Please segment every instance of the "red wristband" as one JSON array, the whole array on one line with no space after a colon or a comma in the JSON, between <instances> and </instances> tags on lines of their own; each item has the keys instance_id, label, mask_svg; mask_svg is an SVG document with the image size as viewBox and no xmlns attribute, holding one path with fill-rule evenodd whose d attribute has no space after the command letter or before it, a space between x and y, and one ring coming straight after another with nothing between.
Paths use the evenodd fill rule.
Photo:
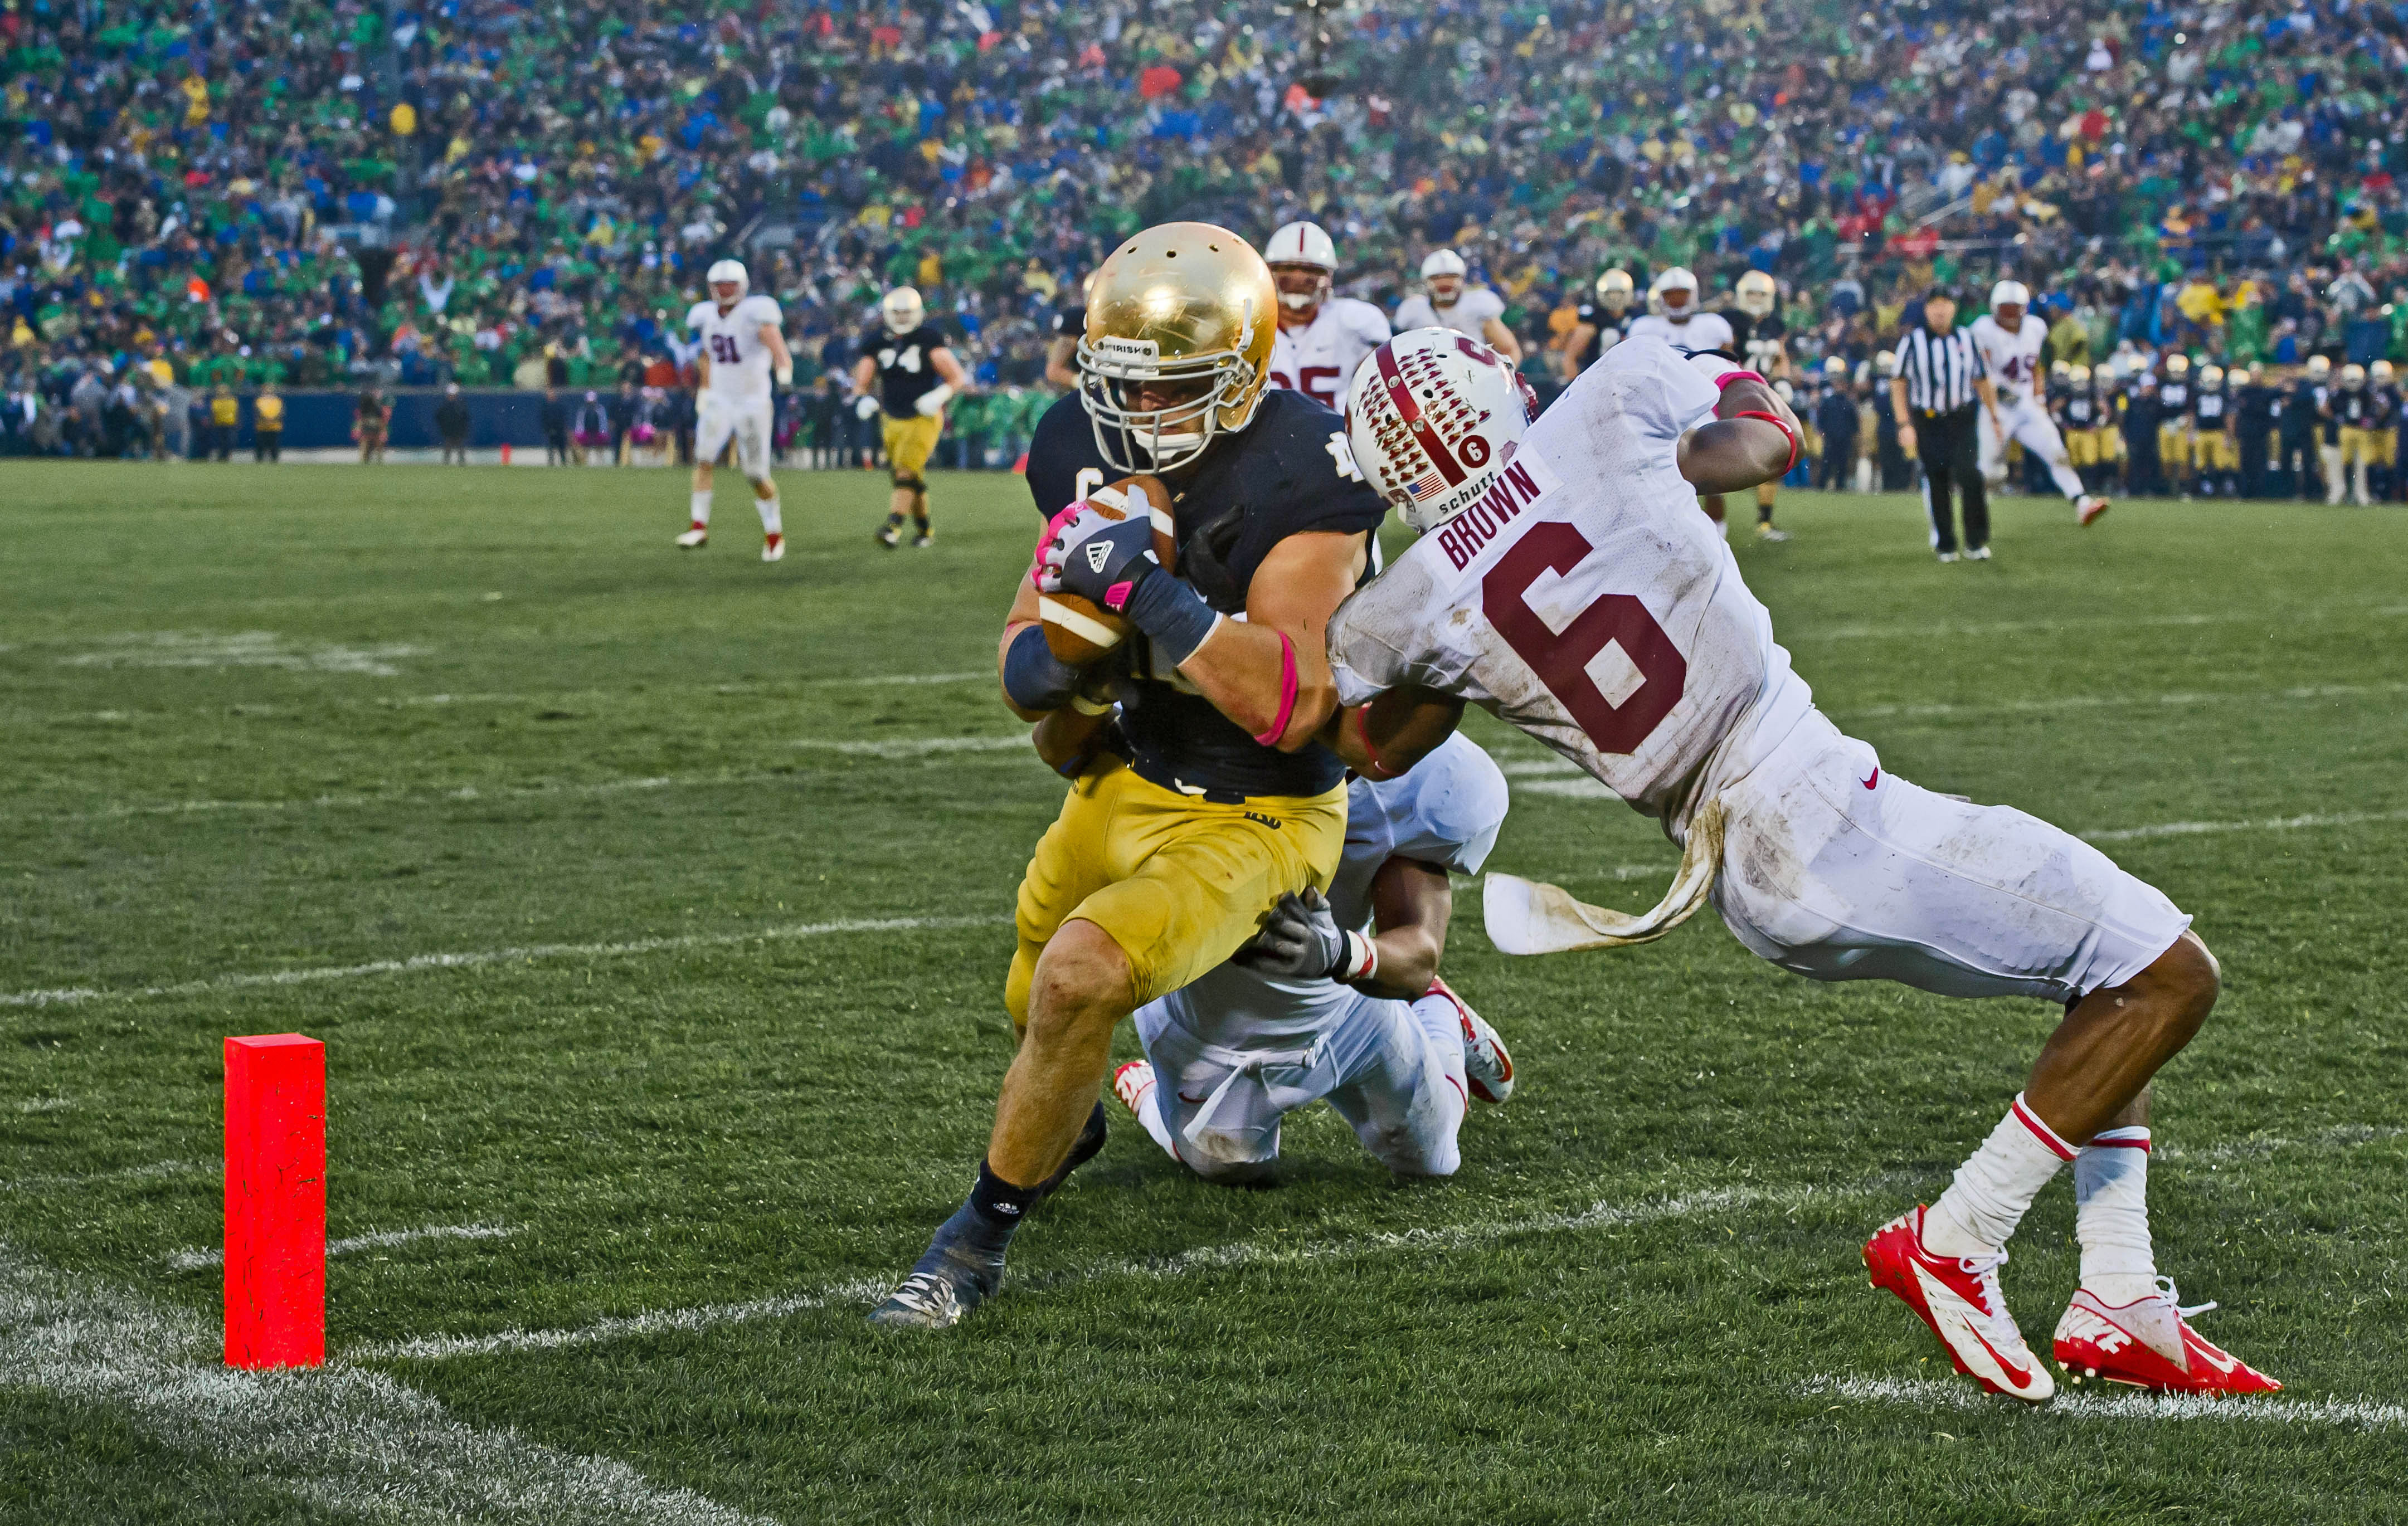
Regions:
<instances>
[{"instance_id":1,"label":"red wristband","mask_svg":"<svg viewBox=\"0 0 2408 1526\"><path fill-rule=\"evenodd\" d=\"M1378 783L1402 777L1402 771L1392 769L1380 756L1368 730L1368 713L1369 706L1368 703L1355 710L1358 735L1368 764L1364 776Z\"/></svg>"},{"instance_id":2,"label":"red wristband","mask_svg":"<svg viewBox=\"0 0 2408 1526\"><path fill-rule=\"evenodd\" d=\"M1781 429L1790 442L1790 454L1787 463L1783 469L1784 476L1795 466L1801 452L1801 440L1789 423L1775 414L1760 410L1745 410L1731 416L1734 419L1754 419L1770 422Z\"/></svg>"},{"instance_id":3,"label":"red wristband","mask_svg":"<svg viewBox=\"0 0 2408 1526\"><path fill-rule=\"evenodd\" d=\"M1716 381L1717 389L1726 389L1730 385L1742 380L1751 380L1769 385L1763 376L1752 370L1735 370L1722 375Z\"/></svg>"},{"instance_id":4,"label":"red wristband","mask_svg":"<svg viewBox=\"0 0 2408 1526\"><path fill-rule=\"evenodd\" d=\"M1299 690L1299 679L1294 647L1290 637L1283 632L1279 634L1283 662L1281 700L1274 721L1268 729L1254 737L1258 745L1272 746L1283 736L1292 719Z\"/></svg>"}]
</instances>

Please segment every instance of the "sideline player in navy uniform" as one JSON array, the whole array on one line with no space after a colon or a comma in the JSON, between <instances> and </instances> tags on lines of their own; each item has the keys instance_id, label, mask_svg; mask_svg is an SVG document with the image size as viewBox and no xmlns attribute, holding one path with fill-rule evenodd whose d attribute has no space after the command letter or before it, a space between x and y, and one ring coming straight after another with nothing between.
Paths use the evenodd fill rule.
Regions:
<instances>
[{"instance_id":1,"label":"sideline player in navy uniform","mask_svg":"<svg viewBox=\"0 0 2408 1526\"><path fill-rule=\"evenodd\" d=\"M1636 292L1634 279L1627 270L1612 268L1600 273L1595 284L1593 299L1577 307L1575 326L1564 349L1564 383L1568 386L1571 380L1622 339L1632 318L1631 307Z\"/></svg>"},{"instance_id":2,"label":"sideline player in navy uniform","mask_svg":"<svg viewBox=\"0 0 2408 1526\"><path fill-rule=\"evenodd\" d=\"M998 1289L1008 1244L1024 1215L1103 1145L1102 1084L1116 1027L1140 1006L1189 984L1250 941L1284 895L1327 891L1341 856L1346 820L1345 764L1314 739L1336 707L1324 635L1330 615L1370 569L1369 542L1385 507L1356 473L1340 417L1298 392L1267 388L1277 292L1264 259L1235 233L1205 223L1155 226L1125 241L1095 277L1077 357L1081 391L1048 409L1031 444L1027 481L1047 527L1036 570L1018 586L998 660L1009 707L1042 727L1095 680L1053 657L1039 623L1039 592L1071 592L1124 615L1134 632L1108 655L1128 755L1101 750L1077 773L1059 817L1037 846L1017 897L1018 945L1003 994L1022 1039L1003 1084L991 1141L972 1191L899 1287L870 1317L879 1325L944 1329ZM1113 519L1085 502L1097 487L1141 473L1159 478L1172 503L1177 574L1154 560L1150 518Z\"/></svg>"},{"instance_id":3,"label":"sideline player in navy uniform","mask_svg":"<svg viewBox=\"0 0 2408 1526\"><path fill-rule=\"evenodd\" d=\"M877 414L892 485L889 517L876 536L882 547L896 548L907 515L915 524L914 548L925 549L933 544L925 471L942 431L944 404L969 385L968 375L939 330L926 322L924 301L916 289L906 286L890 290L881 301L882 325L863 335L854 378L865 420Z\"/></svg>"},{"instance_id":4,"label":"sideline player in navy uniform","mask_svg":"<svg viewBox=\"0 0 2408 1526\"><path fill-rule=\"evenodd\" d=\"M1761 270L1748 270L1735 282L1732 304L1721 314L1732 328L1736 358L1769 382L1793 378L1786 344L1786 325L1777 313L1778 287L1773 278ZM1778 478L1760 483L1755 490L1757 518L1756 535L1761 542L1783 542L1791 537L1772 523L1780 483Z\"/></svg>"}]
</instances>

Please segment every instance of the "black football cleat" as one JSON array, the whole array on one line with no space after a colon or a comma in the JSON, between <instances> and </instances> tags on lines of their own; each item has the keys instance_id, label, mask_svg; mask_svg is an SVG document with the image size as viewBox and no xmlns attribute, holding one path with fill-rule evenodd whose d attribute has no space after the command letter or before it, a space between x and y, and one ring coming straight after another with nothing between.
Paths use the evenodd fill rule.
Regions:
<instances>
[{"instance_id":1,"label":"black football cleat","mask_svg":"<svg viewBox=\"0 0 2408 1526\"><path fill-rule=\"evenodd\" d=\"M929 1247L899 1286L867 1316L870 1323L886 1328L937 1330L949 1329L1000 1288L1010 1227L997 1227L976 1206L966 1204L938 1230Z\"/></svg>"}]
</instances>

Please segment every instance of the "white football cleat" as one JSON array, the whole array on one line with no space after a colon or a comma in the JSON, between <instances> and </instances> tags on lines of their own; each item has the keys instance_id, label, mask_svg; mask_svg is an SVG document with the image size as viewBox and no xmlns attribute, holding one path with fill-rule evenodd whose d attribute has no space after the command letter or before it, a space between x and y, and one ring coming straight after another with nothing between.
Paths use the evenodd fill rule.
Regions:
<instances>
[{"instance_id":1,"label":"white football cleat","mask_svg":"<svg viewBox=\"0 0 2408 1526\"><path fill-rule=\"evenodd\" d=\"M1991 551L1987 546L1978 548L1968 549L1964 554L1966 560L1980 562L1991 560Z\"/></svg>"},{"instance_id":2,"label":"white football cleat","mask_svg":"<svg viewBox=\"0 0 2408 1526\"><path fill-rule=\"evenodd\" d=\"M2214 1308L2214 1303L2184 1307L2171 1279L2158 1277L2158 1291L2124 1305L2110 1305L2087 1289L2076 1291L2055 1332L2054 1355L2071 1383L2088 1381L2117 1383L2154 1391L2220 1395L2265 1393L2281 1390L2283 1385L2206 1341L2190 1327L2187 1317Z\"/></svg>"},{"instance_id":3,"label":"white football cleat","mask_svg":"<svg viewBox=\"0 0 2408 1526\"><path fill-rule=\"evenodd\" d=\"M760 559L765 563L775 563L782 559L785 552L785 545L782 534L772 534L766 536Z\"/></svg>"},{"instance_id":4,"label":"white football cleat","mask_svg":"<svg viewBox=\"0 0 2408 1526\"><path fill-rule=\"evenodd\" d=\"M681 549L697 549L706 545L709 532L706 524L696 521L688 530L676 537L675 544Z\"/></svg>"},{"instance_id":5,"label":"white football cleat","mask_svg":"<svg viewBox=\"0 0 2408 1526\"><path fill-rule=\"evenodd\" d=\"M2111 501L2103 496L2086 494L2077 500L2075 505L2078 526L2088 527L2108 510Z\"/></svg>"},{"instance_id":6,"label":"white football cleat","mask_svg":"<svg viewBox=\"0 0 2408 1526\"><path fill-rule=\"evenodd\" d=\"M2055 1385L2044 1365L2029 1349L2004 1304L1996 1270L2008 1259L2004 1251L1979 1257L1940 1257L1926 1251L1921 1234L1926 1209L1920 1205L1881 1228L1863 1247L1871 1284L1899 1295L1938 1336L1956 1368L1991 1391L2035 1405L2054 1396Z\"/></svg>"},{"instance_id":7,"label":"white football cleat","mask_svg":"<svg viewBox=\"0 0 2408 1526\"><path fill-rule=\"evenodd\" d=\"M1461 1024L1464 1044L1466 1076L1472 1094L1484 1101L1500 1105L1509 1099L1514 1088L1514 1070L1511 1056L1498 1033L1440 979L1434 978L1426 995L1441 995L1455 1007Z\"/></svg>"},{"instance_id":8,"label":"white football cleat","mask_svg":"<svg viewBox=\"0 0 2408 1526\"><path fill-rule=\"evenodd\" d=\"M1125 1063L1115 1070L1111 1086L1116 1096L1133 1116L1140 1116L1143 1097L1156 1083L1155 1074L1150 1062L1142 1060Z\"/></svg>"},{"instance_id":9,"label":"white football cleat","mask_svg":"<svg viewBox=\"0 0 2408 1526\"><path fill-rule=\"evenodd\" d=\"M1956 563L1958 559L1958 553L1952 551L1941 551L1936 554L1938 562L1944 564Z\"/></svg>"}]
</instances>

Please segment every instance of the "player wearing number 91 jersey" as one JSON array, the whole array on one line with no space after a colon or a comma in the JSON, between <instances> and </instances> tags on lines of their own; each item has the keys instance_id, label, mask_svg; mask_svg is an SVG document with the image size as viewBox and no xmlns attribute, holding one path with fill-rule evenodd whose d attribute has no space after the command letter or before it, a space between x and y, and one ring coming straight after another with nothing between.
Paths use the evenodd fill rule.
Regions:
<instances>
[{"instance_id":1,"label":"player wearing number 91 jersey","mask_svg":"<svg viewBox=\"0 0 2408 1526\"><path fill-rule=\"evenodd\" d=\"M783 556L781 513L771 470L774 403L771 376L790 380L792 359L782 338L781 308L768 296L749 294L749 276L740 262L722 259L706 275L710 296L691 307L686 323L697 337L703 383L697 409L690 525L676 542L684 549L699 549L707 543L713 492L713 465L732 443L737 465L752 487L765 535L763 561L776 562Z\"/></svg>"},{"instance_id":2,"label":"player wearing number 91 jersey","mask_svg":"<svg viewBox=\"0 0 2408 1526\"><path fill-rule=\"evenodd\" d=\"M1456 696L1479 704L1576 763L1684 844L1682 873L1661 905L1637 918L1582 905L1558 889L1492 874L1485 891L1488 935L1505 952L1531 953L1647 941L1710 899L1734 934L1757 955L1815 979L1887 978L1951 996L2042 996L2071 1008L2009 1114L1934 1206L1903 1214L1867 1244L1868 1269L1925 1318L1957 1366L1994 1391L2036 1403L2054 1390L2005 1309L1997 1276L2006 1240L2040 1189L2076 1153L2084 1282L2057 1332L2057 1357L2071 1373L2163 1388L2242 1391L2271 1383L2201 1341L2156 1281L2143 1197L2147 1079L2203 1022L2216 994L2216 966L2172 903L2083 841L2019 811L1930 792L1885 772L1872 748L1844 735L1818 712L1727 549L1692 506L1698 492L1735 491L1780 475L1794 459L1797 423L1756 374L1641 336L1625 339L1531 422L1501 362L1449 332L1400 335L1366 362L1350 392L1351 448L1365 477L1424 536L1337 610L1326 635L1339 701L1340 755L1369 777L1396 777L1415 759L1374 726L1383 692Z\"/></svg>"}]
</instances>

